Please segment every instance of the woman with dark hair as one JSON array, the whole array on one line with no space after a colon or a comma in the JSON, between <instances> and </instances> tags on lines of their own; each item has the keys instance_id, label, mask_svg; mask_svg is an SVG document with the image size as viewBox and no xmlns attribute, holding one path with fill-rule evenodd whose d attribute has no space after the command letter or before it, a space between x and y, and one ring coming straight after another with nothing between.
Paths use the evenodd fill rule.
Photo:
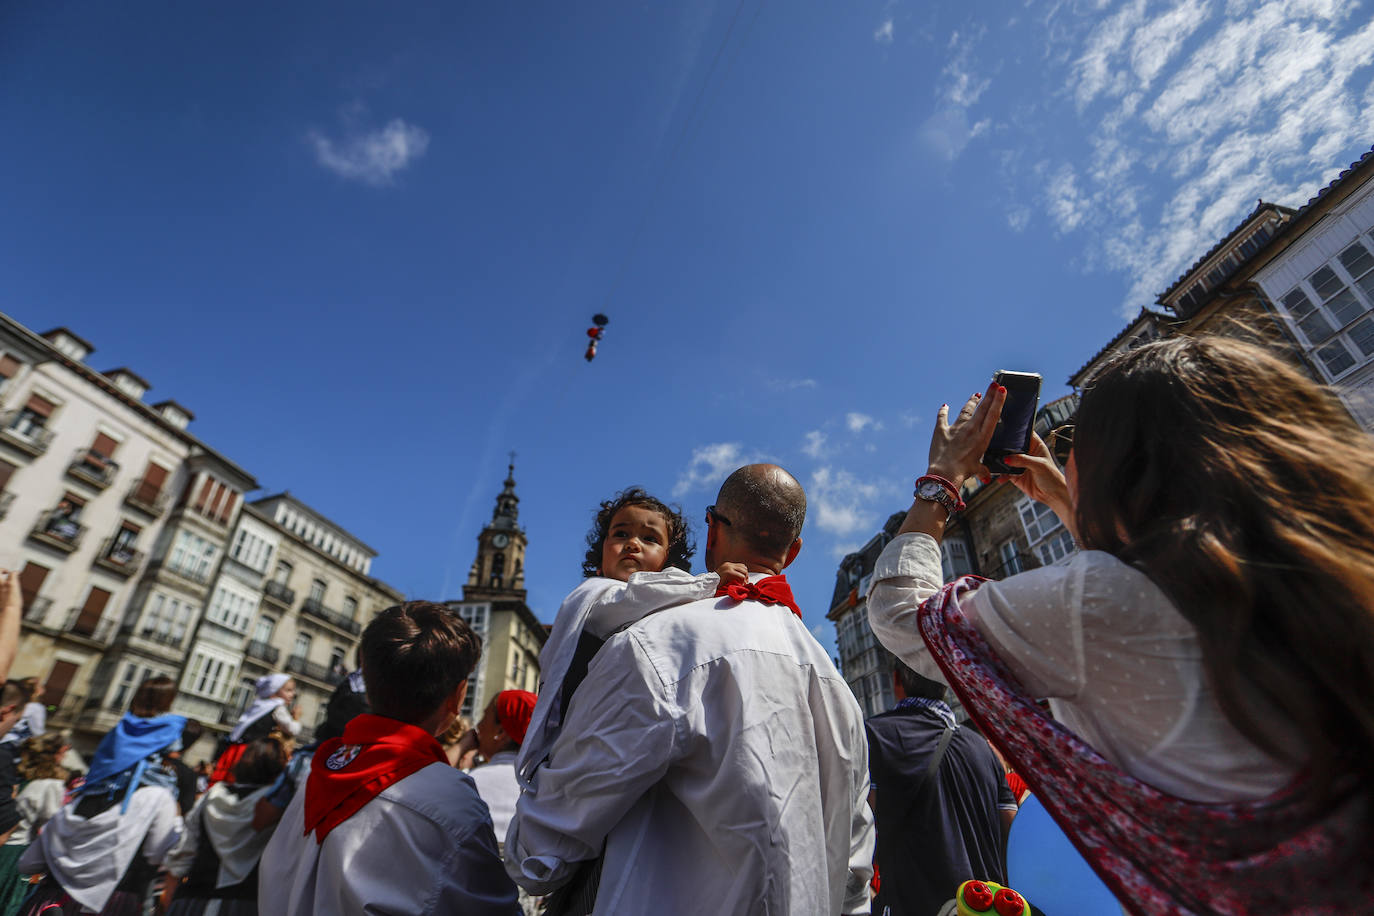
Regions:
<instances>
[{"instance_id":1,"label":"woman with dark hair","mask_svg":"<svg viewBox=\"0 0 1374 916\"><path fill-rule=\"evenodd\" d=\"M162 676L144 681L135 692L128 713L100 740L84 784L76 791L76 798L55 814L18 862L20 873L48 875L21 909L26 916L68 916L93 912L114 916L138 914L156 871L179 831L175 773L163 760L164 753L179 749L186 718L168 713L177 690L172 678Z\"/></svg>"},{"instance_id":2,"label":"woman with dark hair","mask_svg":"<svg viewBox=\"0 0 1374 916\"><path fill-rule=\"evenodd\" d=\"M62 806L65 800L67 772L59 762L71 746L64 735L49 733L30 738L24 743L18 769L22 787L15 800L21 820L0 850L0 914L16 913L29 889L28 881L17 867L19 859L43 826Z\"/></svg>"},{"instance_id":3,"label":"woman with dark hair","mask_svg":"<svg viewBox=\"0 0 1374 916\"><path fill-rule=\"evenodd\" d=\"M195 916L212 911L221 916L253 916L257 913L258 867L261 854L273 832L272 825L258 831L253 825L255 805L271 791L285 764L285 748L278 739L267 737L248 744L234 767L232 783L220 782L210 788L185 819L185 832L164 863L170 877L167 891L176 890L167 916Z\"/></svg>"},{"instance_id":4,"label":"woman with dark hair","mask_svg":"<svg viewBox=\"0 0 1374 916\"><path fill-rule=\"evenodd\" d=\"M1181 338L1151 343L1112 359L1085 388L1063 473L1037 436L1028 455L1005 459L1027 471L1011 482L1055 511L1084 549L1067 562L988 583L966 578L941 587L939 540L963 480L988 474L980 462L1005 400L1005 388L969 400L952 427L942 406L930 448L929 471L902 527L877 562L869 597L869 623L883 644L924 675L947 679L971 714L1126 908L1132 913L1367 912L1374 883L1374 822L1369 795L1374 775L1374 514L1374 444L1330 394L1257 345L1221 338ZM1053 719L1034 702L1048 697Z\"/></svg>"}]
</instances>

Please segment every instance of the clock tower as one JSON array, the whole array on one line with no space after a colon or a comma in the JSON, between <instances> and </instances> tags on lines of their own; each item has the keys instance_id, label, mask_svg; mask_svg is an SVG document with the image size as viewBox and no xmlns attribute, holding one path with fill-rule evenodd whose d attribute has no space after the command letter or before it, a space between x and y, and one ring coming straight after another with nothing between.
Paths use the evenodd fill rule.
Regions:
<instances>
[{"instance_id":1,"label":"clock tower","mask_svg":"<svg viewBox=\"0 0 1374 916\"><path fill-rule=\"evenodd\" d=\"M497 496L491 521L478 535L478 550L464 590L464 601L517 600L523 602L526 595L524 584L524 563L527 541L525 533L518 525L518 501L513 474L513 452L502 491Z\"/></svg>"}]
</instances>

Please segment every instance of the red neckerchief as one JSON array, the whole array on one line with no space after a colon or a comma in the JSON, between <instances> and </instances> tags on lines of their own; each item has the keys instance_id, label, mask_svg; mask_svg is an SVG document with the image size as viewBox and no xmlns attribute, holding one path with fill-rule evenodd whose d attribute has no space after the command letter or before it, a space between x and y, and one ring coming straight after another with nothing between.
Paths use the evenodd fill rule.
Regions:
<instances>
[{"instance_id":1,"label":"red neckerchief","mask_svg":"<svg viewBox=\"0 0 1374 916\"><path fill-rule=\"evenodd\" d=\"M1130 776L1040 709L964 613L959 604L982 580L967 576L946 586L918 608L916 625L927 647L973 720L1000 750L1127 911L1138 916L1174 916L1206 913L1253 914L1302 911L1313 916L1337 916L1366 910L1374 884L1374 858L1357 853L1368 809L1367 789L1348 779L1344 794L1322 809L1304 798L1297 783L1260 801L1203 803L1175 798Z\"/></svg>"},{"instance_id":2,"label":"red neckerchief","mask_svg":"<svg viewBox=\"0 0 1374 916\"><path fill-rule=\"evenodd\" d=\"M305 790L304 834L315 832L317 843L322 843L330 831L345 821L389 786L434 762L448 763L443 749L434 736L417 727L383 716L362 713L348 723L342 737L323 742L315 752Z\"/></svg>"},{"instance_id":3,"label":"red neckerchief","mask_svg":"<svg viewBox=\"0 0 1374 916\"><path fill-rule=\"evenodd\" d=\"M790 586L782 574L764 578L755 583L746 582L723 585L715 592L715 597L728 597L736 601L754 600L767 605L783 605L790 609L801 620L803 614L795 602Z\"/></svg>"}]
</instances>

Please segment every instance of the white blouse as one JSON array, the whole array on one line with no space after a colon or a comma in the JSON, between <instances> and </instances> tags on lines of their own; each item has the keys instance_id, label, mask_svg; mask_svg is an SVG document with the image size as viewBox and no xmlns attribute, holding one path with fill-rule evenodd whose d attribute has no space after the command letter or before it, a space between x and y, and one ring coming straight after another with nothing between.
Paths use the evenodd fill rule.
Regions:
<instances>
[{"instance_id":1,"label":"white blouse","mask_svg":"<svg viewBox=\"0 0 1374 916\"><path fill-rule=\"evenodd\" d=\"M1195 629L1145 574L1102 551L1082 551L1062 565L1040 568L999 581L987 582L961 600L961 608L994 651L1035 698L1048 698L1055 718L1132 776L1176 797L1209 803L1261 798L1281 789L1295 778L1297 768L1268 756L1229 724L1209 686ZM868 597L870 626L882 644L922 675L945 681L916 628L916 610L942 583L939 545L926 534L897 535L877 560ZM1299 755L1301 744L1290 732L1281 739Z\"/></svg>"}]
</instances>

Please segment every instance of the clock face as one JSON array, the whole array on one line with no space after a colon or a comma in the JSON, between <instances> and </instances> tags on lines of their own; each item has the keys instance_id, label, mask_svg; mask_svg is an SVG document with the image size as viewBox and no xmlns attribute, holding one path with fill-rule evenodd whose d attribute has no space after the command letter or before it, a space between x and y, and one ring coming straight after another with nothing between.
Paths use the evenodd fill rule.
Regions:
<instances>
[{"instance_id":1,"label":"clock face","mask_svg":"<svg viewBox=\"0 0 1374 916\"><path fill-rule=\"evenodd\" d=\"M499 533L493 536L492 541L493 546L497 548L504 548L509 542L509 537L503 533Z\"/></svg>"}]
</instances>

